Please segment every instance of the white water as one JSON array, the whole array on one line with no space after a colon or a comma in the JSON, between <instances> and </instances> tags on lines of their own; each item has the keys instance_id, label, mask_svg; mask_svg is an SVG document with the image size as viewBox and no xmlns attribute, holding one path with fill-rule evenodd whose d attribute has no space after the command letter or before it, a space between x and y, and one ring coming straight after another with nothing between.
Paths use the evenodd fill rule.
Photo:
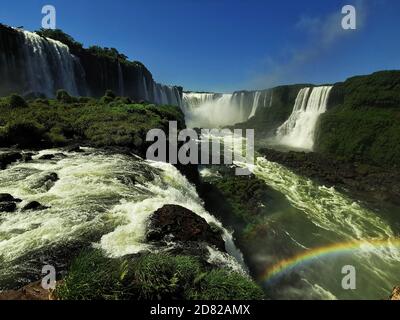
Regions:
<instances>
[{"instance_id":1,"label":"white water","mask_svg":"<svg viewBox=\"0 0 400 320\"><path fill-rule=\"evenodd\" d=\"M275 283L271 282L265 283L267 294L276 299L372 299L387 298L393 286L397 284L400 276L400 248L394 244L390 246L391 240L397 240L397 235L389 223L376 213L367 209L336 190L315 183L308 179L297 175L279 164L271 162L263 158L258 158L255 166L248 166L250 170L268 186L283 194L295 210L281 211L276 212L266 217L265 224L269 236L262 253L258 252L258 260L267 268L281 260L289 259L299 253L305 252L311 248L320 247L330 244L361 240L366 242L359 250L354 250L349 253L339 252L333 256L322 256L315 259L307 265L301 265ZM344 290L341 286L342 275L341 270L344 265L354 265L357 273L357 290ZM384 247L378 247L368 242L372 239L387 240L389 245Z\"/></svg>"},{"instance_id":2,"label":"white water","mask_svg":"<svg viewBox=\"0 0 400 320\"><path fill-rule=\"evenodd\" d=\"M73 95L78 96L78 90L74 68L74 56L69 52L69 48L61 42L46 38L41 37L35 33L24 31L22 33L25 42L24 51L25 54L26 74L29 86L25 91L30 91L43 93L53 98L57 89L65 89Z\"/></svg>"},{"instance_id":3,"label":"white water","mask_svg":"<svg viewBox=\"0 0 400 320\"><path fill-rule=\"evenodd\" d=\"M243 122L254 116L257 110L261 105L265 107L268 103L266 99L269 91L242 92L244 91L231 94L199 93L184 93L183 98L182 109L185 114L186 122L189 127L216 128L232 125ZM260 98L264 93L264 98ZM271 99L269 103L272 103L272 96Z\"/></svg>"},{"instance_id":4,"label":"white water","mask_svg":"<svg viewBox=\"0 0 400 320\"><path fill-rule=\"evenodd\" d=\"M118 70L118 82L119 94L120 96L124 96L125 95L124 92L125 92L124 87L124 83L122 70L120 62L119 61L117 66Z\"/></svg>"},{"instance_id":5,"label":"white water","mask_svg":"<svg viewBox=\"0 0 400 320\"><path fill-rule=\"evenodd\" d=\"M234 245L231 234L223 228L220 222L206 211L195 189L179 171L170 164L145 161L122 155L112 155L92 150L82 153L64 153L68 157L57 157L52 160L37 160L27 163L17 163L0 172L0 193L5 192L23 200L17 212L10 213L0 212L0 261L9 268L0 268L0 280L9 273L10 268L23 268L23 257L33 252L54 248L63 247L72 241L83 240L94 234L102 239L93 245L104 250L109 256L117 257L145 250L156 251L160 249L148 245L145 241L147 222L152 213L166 204L177 204L185 207L222 229L227 251L236 258L236 269L244 264L240 253ZM33 199L50 208L41 211L19 212L20 208ZM53 184L43 184L43 178L50 173L56 173L60 179ZM35 156L36 160L41 154L58 152L54 150L46 150ZM226 265L232 265L232 259L228 259ZM224 259L225 255L221 253L219 259Z\"/></svg>"},{"instance_id":6,"label":"white water","mask_svg":"<svg viewBox=\"0 0 400 320\"><path fill-rule=\"evenodd\" d=\"M326 111L329 94L332 88L331 86L321 86L323 87L305 88L300 90L296 99L292 113L287 121L280 126L277 130L276 139L280 145L281 144L301 149L312 150L314 145L314 138L317 121L320 115Z\"/></svg>"},{"instance_id":7,"label":"white water","mask_svg":"<svg viewBox=\"0 0 400 320\"><path fill-rule=\"evenodd\" d=\"M249 116L249 119L253 117L255 114L257 110L259 103L259 102L261 95L262 92L258 91L254 93L254 100L251 112Z\"/></svg>"},{"instance_id":8,"label":"white water","mask_svg":"<svg viewBox=\"0 0 400 320\"><path fill-rule=\"evenodd\" d=\"M177 88L176 87L164 85L154 82L153 83L152 91L148 93L147 86L145 81L144 79L145 97L149 98L153 96L153 103L161 105L172 105L180 107L182 103L180 95Z\"/></svg>"}]
</instances>

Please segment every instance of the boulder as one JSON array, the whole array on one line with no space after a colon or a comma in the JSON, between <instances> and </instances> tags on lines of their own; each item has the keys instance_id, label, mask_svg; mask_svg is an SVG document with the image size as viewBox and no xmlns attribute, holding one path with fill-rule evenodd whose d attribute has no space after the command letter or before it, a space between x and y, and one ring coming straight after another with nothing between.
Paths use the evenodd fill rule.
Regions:
<instances>
[{"instance_id":1,"label":"boulder","mask_svg":"<svg viewBox=\"0 0 400 320\"><path fill-rule=\"evenodd\" d=\"M45 154L41 156L37 159L42 160L50 160L54 158L56 156L53 154Z\"/></svg>"},{"instance_id":2,"label":"boulder","mask_svg":"<svg viewBox=\"0 0 400 320\"><path fill-rule=\"evenodd\" d=\"M0 205L0 212L14 212L16 209L16 203L14 202L1 202Z\"/></svg>"},{"instance_id":3,"label":"boulder","mask_svg":"<svg viewBox=\"0 0 400 320\"><path fill-rule=\"evenodd\" d=\"M225 251L225 245L220 232L221 231L215 230L207 223L205 219L185 208L177 205L166 205L154 212L150 219L149 230L147 234L147 241L168 241L170 240L184 242L204 242L217 248L222 251Z\"/></svg>"},{"instance_id":4,"label":"boulder","mask_svg":"<svg viewBox=\"0 0 400 320\"><path fill-rule=\"evenodd\" d=\"M37 211L46 209L50 208L43 205L36 201L31 201L23 207L21 211L29 211L27 210Z\"/></svg>"},{"instance_id":5,"label":"boulder","mask_svg":"<svg viewBox=\"0 0 400 320\"><path fill-rule=\"evenodd\" d=\"M8 165L21 159L22 159L22 155L18 152L8 152L0 154L0 165L1 169L5 169L7 166Z\"/></svg>"},{"instance_id":6,"label":"boulder","mask_svg":"<svg viewBox=\"0 0 400 320\"><path fill-rule=\"evenodd\" d=\"M68 152L83 152L85 151L81 149L79 145L74 145L70 146L64 149Z\"/></svg>"},{"instance_id":7,"label":"boulder","mask_svg":"<svg viewBox=\"0 0 400 320\"><path fill-rule=\"evenodd\" d=\"M11 194L5 193L0 193L0 202L21 202L21 200L13 197Z\"/></svg>"}]
</instances>

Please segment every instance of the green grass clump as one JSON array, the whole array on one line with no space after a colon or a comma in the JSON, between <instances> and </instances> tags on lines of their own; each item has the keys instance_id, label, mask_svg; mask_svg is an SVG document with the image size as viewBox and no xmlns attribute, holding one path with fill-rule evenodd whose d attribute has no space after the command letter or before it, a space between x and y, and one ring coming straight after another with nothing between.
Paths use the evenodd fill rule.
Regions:
<instances>
[{"instance_id":1,"label":"green grass clump","mask_svg":"<svg viewBox=\"0 0 400 320\"><path fill-rule=\"evenodd\" d=\"M129 257L114 259L105 257L100 250L83 251L74 261L67 275L61 284L57 286L55 294L58 299L65 300L112 300L145 299L150 300L173 299L262 299L263 295L261 289L249 279L237 273L222 269L214 270L202 264L196 257L179 255L175 256L164 254L148 254L138 257Z\"/></svg>"},{"instance_id":2,"label":"green grass clump","mask_svg":"<svg viewBox=\"0 0 400 320\"><path fill-rule=\"evenodd\" d=\"M190 290L189 299L200 300L259 300L263 299L263 293L259 286L258 286L253 282L237 273L222 269L214 269L202 276L194 290Z\"/></svg>"}]
</instances>

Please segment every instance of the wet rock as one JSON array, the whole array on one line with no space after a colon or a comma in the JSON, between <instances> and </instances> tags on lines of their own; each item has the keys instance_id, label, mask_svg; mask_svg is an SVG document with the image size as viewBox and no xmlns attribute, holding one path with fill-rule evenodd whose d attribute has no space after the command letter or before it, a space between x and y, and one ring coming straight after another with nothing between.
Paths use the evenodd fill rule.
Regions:
<instances>
[{"instance_id":1,"label":"wet rock","mask_svg":"<svg viewBox=\"0 0 400 320\"><path fill-rule=\"evenodd\" d=\"M72 145L74 146L70 146L64 149L68 152L78 152L80 153L85 151L79 147L81 146L77 145Z\"/></svg>"},{"instance_id":2,"label":"wet rock","mask_svg":"<svg viewBox=\"0 0 400 320\"><path fill-rule=\"evenodd\" d=\"M39 177L34 181L31 181L29 184L30 187L35 189L39 189L39 188L47 190L49 190L54 186L55 182L59 179L57 174L53 172L49 172L51 173L45 173Z\"/></svg>"},{"instance_id":3,"label":"wet rock","mask_svg":"<svg viewBox=\"0 0 400 320\"><path fill-rule=\"evenodd\" d=\"M5 193L0 193L0 202L19 202L22 200L14 198L11 194Z\"/></svg>"},{"instance_id":4,"label":"wet rock","mask_svg":"<svg viewBox=\"0 0 400 320\"><path fill-rule=\"evenodd\" d=\"M22 155L22 159L20 159L24 162L28 162L33 160L32 156L35 154L31 153L23 153Z\"/></svg>"},{"instance_id":5,"label":"wet rock","mask_svg":"<svg viewBox=\"0 0 400 320\"><path fill-rule=\"evenodd\" d=\"M50 208L43 205L36 201L31 201L23 207L21 211L29 211L27 210L37 211L46 209Z\"/></svg>"},{"instance_id":6,"label":"wet rock","mask_svg":"<svg viewBox=\"0 0 400 320\"><path fill-rule=\"evenodd\" d=\"M41 156L37 159L42 160L50 160L54 158L56 156L53 154L46 154Z\"/></svg>"},{"instance_id":7,"label":"wet rock","mask_svg":"<svg viewBox=\"0 0 400 320\"><path fill-rule=\"evenodd\" d=\"M148 230L147 237L148 241L164 241L199 242L204 242L210 245L213 245L222 251L225 251L225 245L220 232L214 229L207 223L205 219L185 208L177 205L166 205L154 212L150 219L149 232Z\"/></svg>"},{"instance_id":8,"label":"wet rock","mask_svg":"<svg viewBox=\"0 0 400 320\"><path fill-rule=\"evenodd\" d=\"M22 159L22 157L21 153L17 152L5 152L7 153L0 154L0 167L1 169L5 169L7 166L8 165L12 163Z\"/></svg>"},{"instance_id":9,"label":"wet rock","mask_svg":"<svg viewBox=\"0 0 400 320\"><path fill-rule=\"evenodd\" d=\"M0 205L0 212L14 212L16 209L16 203L14 202L1 202Z\"/></svg>"}]
</instances>

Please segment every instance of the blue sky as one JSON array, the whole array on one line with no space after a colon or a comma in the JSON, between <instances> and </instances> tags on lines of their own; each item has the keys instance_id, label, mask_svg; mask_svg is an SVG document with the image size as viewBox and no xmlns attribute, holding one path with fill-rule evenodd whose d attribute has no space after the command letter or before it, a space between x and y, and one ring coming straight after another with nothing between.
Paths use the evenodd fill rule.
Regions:
<instances>
[{"instance_id":1,"label":"blue sky","mask_svg":"<svg viewBox=\"0 0 400 320\"><path fill-rule=\"evenodd\" d=\"M62 29L86 46L94 44L116 48L127 55L130 59L142 61L150 70L157 81L168 84L182 85L188 90L228 92L235 90L267 88L279 84L302 83L330 83L343 80L352 75L369 73L384 69L400 69L400 1L396 0L305 0L301 1L285 0L274 1L268 0L148 0L144 1L124 0L78 0L60 0L36 1L14 0L0 3L0 22L14 26L23 26L30 31L40 28L42 16L41 9L44 4L53 4L57 10L57 27ZM341 28L341 7L346 4L354 4L357 10L358 25L357 30L346 31Z\"/></svg>"}]
</instances>

